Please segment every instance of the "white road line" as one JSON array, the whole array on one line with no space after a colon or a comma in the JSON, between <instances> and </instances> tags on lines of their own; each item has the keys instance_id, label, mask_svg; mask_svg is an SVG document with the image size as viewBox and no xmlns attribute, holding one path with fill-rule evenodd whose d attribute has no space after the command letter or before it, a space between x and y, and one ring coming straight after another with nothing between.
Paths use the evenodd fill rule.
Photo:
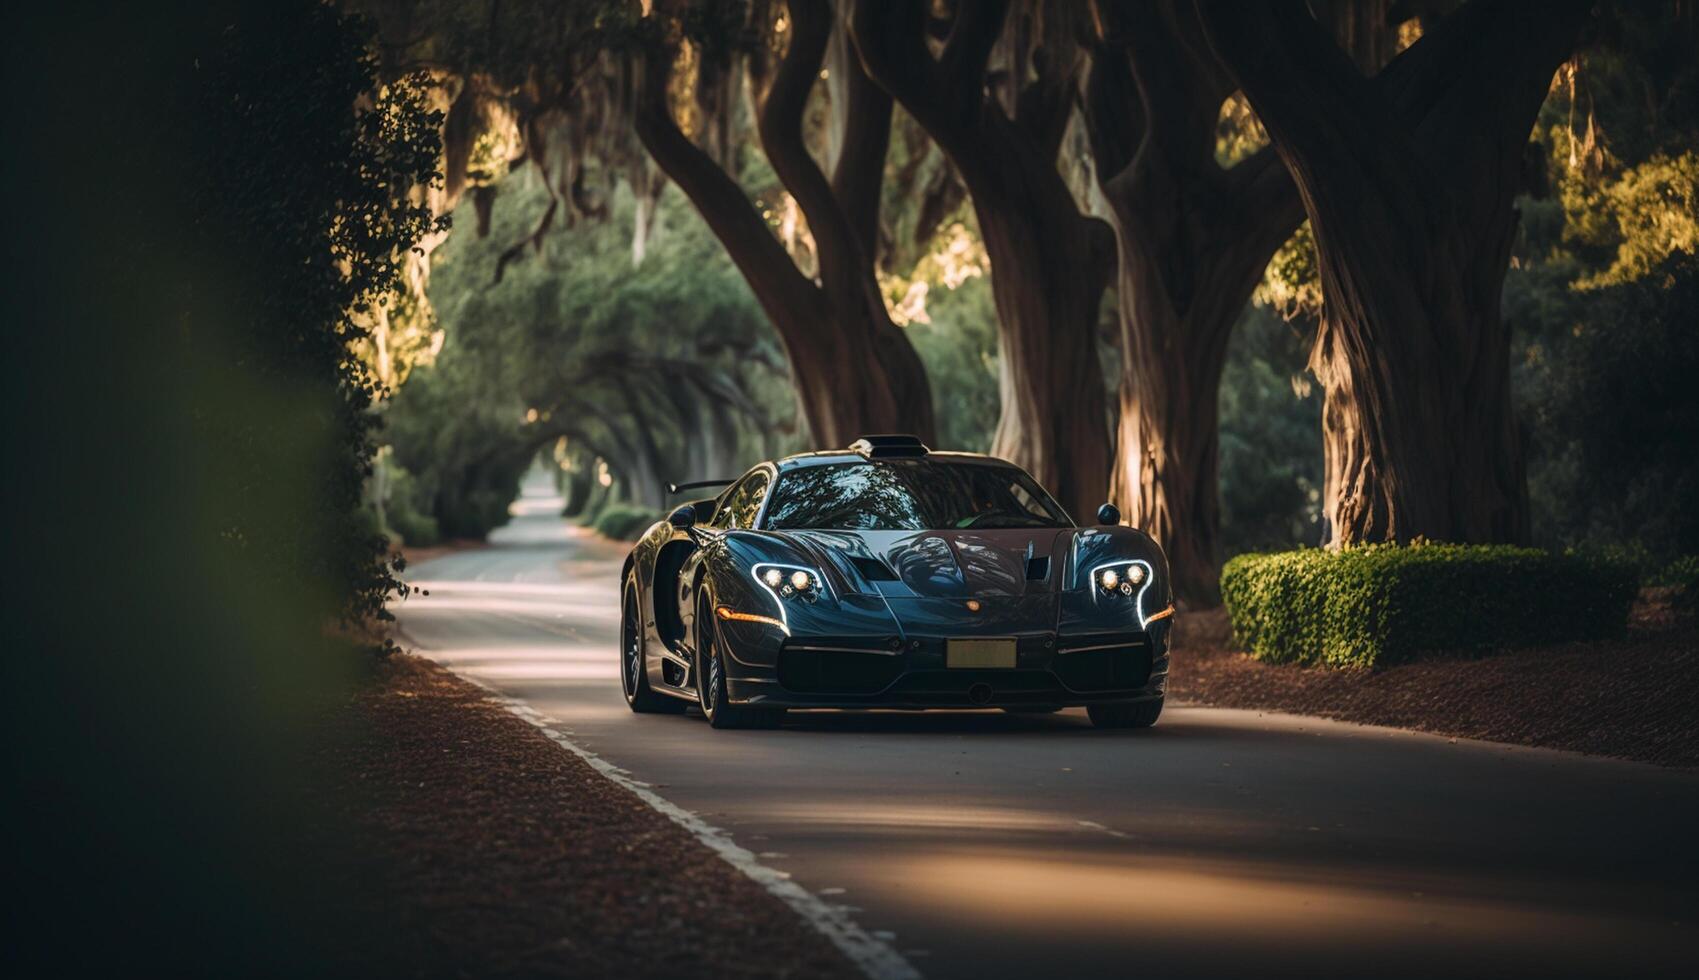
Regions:
<instances>
[{"instance_id":1,"label":"white road line","mask_svg":"<svg viewBox=\"0 0 1699 980\"><path fill-rule=\"evenodd\" d=\"M755 854L731 841L730 834L660 796L645 784L631 778L625 771L578 744L551 726L551 721L522 700L506 696L480 680L455 671L457 675L489 693L489 700L542 731L552 741L586 761L596 772L638 796L645 803L686 830L717 855L787 905L833 944L871 980L920 980L922 974L885 940L889 933L870 934L853 922L840 906L830 904L789 879L788 874L762 864Z\"/></svg>"}]
</instances>

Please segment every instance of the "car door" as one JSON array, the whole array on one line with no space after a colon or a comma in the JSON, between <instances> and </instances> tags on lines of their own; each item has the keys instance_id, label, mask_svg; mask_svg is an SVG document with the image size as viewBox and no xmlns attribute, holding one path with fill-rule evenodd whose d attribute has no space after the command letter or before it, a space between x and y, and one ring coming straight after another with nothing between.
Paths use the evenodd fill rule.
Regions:
<instances>
[{"instance_id":1,"label":"car door","mask_svg":"<svg viewBox=\"0 0 1699 980\"><path fill-rule=\"evenodd\" d=\"M723 497L713 516L706 525L691 529L699 547L686 560L679 576L678 608L687 636L694 636L694 623L697 598L694 589L701 563L717 559L722 551L718 546L718 538L727 531L753 528L772 482L773 474L771 467L765 464L748 472Z\"/></svg>"}]
</instances>

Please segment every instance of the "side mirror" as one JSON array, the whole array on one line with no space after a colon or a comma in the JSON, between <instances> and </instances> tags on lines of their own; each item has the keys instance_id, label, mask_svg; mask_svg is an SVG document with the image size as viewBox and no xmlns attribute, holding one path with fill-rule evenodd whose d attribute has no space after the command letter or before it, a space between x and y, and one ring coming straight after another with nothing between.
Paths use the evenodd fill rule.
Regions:
<instances>
[{"instance_id":1,"label":"side mirror","mask_svg":"<svg viewBox=\"0 0 1699 980\"><path fill-rule=\"evenodd\" d=\"M668 519L669 524L676 529L687 530L694 526L696 519L695 508L689 503L678 507L669 514Z\"/></svg>"},{"instance_id":2,"label":"side mirror","mask_svg":"<svg viewBox=\"0 0 1699 980\"><path fill-rule=\"evenodd\" d=\"M1098 509L1096 517L1098 525L1118 525L1121 520L1121 514L1117 507L1111 503L1106 502Z\"/></svg>"}]
</instances>

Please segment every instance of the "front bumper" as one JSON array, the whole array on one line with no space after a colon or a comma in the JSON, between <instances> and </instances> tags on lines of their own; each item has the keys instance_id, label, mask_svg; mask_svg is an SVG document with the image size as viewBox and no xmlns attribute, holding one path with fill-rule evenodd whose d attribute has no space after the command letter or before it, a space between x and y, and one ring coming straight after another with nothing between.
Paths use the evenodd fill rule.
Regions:
<instances>
[{"instance_id":1,"label":"front bumper","mask_svg":"<svg viewBox=\"0 0 1699 980\"><path fill-rule=\"evenodd\" d=\"M896 708L900 709L1075 706L1152 700L1164 696L1169 663L1167 621L1143 630L1018 634L1016 667L997 669L950 669L945 663L946 636L931 635L784 636L774 631L757 638L758 650L745 646L746 657L734 655L727 663L728 696L735 702L792 708Z\"/></svg>"}]
</instances>

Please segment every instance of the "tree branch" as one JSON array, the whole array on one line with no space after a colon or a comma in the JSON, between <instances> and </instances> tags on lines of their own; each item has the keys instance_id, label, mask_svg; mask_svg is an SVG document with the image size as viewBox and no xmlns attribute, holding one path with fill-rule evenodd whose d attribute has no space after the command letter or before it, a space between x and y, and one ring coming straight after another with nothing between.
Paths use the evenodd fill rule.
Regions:
<instances>
[{"instance_id":1,"label":"tree branch","mask_svg":"<svg viewBox=\"0 0 1699 980\"><path fill-rule=\"evenodd\" d=\"M1365 83L1353 62L1298 0L1278 0L1252 5L1216 0L1197 0L1198 12L1213 47L1238 80L1276 144L1294 168L1318 168L1332 160L1330 187L1343 198L1358 192L1339 176L1360 168L1337 166L1357 158L1352 148L1369 138L1390 149L1386 155L1414 185L1431 185L1441 172L1451 178L1478 175L1490 159L1517 159L1552 72L1567 53L1588 12L1587 0L1473 0L1393 61L1371 81ZM1419 158L1438 164L1439 172L1415 165L1417 145L1425 147ZM1510 91L1509 102L1494 97L1494 91Z\"/></svg>"},{"instance_id":2,"label":"tree branch","mask_svg":"<svg viewBox=\"0 0 1699 980\"><path fill-rule=\"evenodd\" d=\"M1099 182L1106 184L1128 169L1138 151L1146 132L1145 112L1124 48L1124 42L1118 34L1108 32L1106 23L1106 35L1094 50L1081 92L1081 109Z\"/></svg>"},{"instance_id":3,"label":"tree branch","mask_svg":"<svg viewBox=\"0 0 1699 980\"><path fill-rule=\"evenodd\" d=\"M779 179L796 200L814 237L823 278L859 266L855 254L860 241L839 205L839 200L807 147L802 132L802 119L829 42L834 20L829 0L788 0L792 34L786 52L775 73L757 123L765 153Z\"/></svg>"},{"instance_id":4,"label":"tree branch","mask_svg":"<svg viewBox=\"0 0 1699 980\"><path fill-rule=\"evenodd\" d=\"M1137 86L1147 125L1147 147L1168 157L1173 166L1200 170L1213 165L1217 116L1222 103L1237 87L1210 50L1190 0L1167 0L1161 3L1102 4L1105 30L1125 45L1127 61Z\"/></svg>"},{"instance_id":5,"label":"tree branch","mask_svg":"<svg viewBox=\"0 0 1699 980\"><path fill-rule=\"evenodd\" d=\"M832 188L843 213L847 216L864 255L871 261L877 252L881 192L891 133L893 106L891 96L871 79L850 46L850 54L837 69L843 77L839 88L847 103L843 116L843 127L838 143L840 151L832 176ZM833 29L847 34L848 24L839 18Z\"/></svg>"},{"instance_id":6,"label":"tree branch","mask_svg":"<svg viewBox=\"0 0 1699 980\"><path fill-rule=\"evenodd\" d=\"M1015 29L1025 18L1012 18L1004 45L1027 45L1028 51L1011 51L1011 80L1020 85L1014 100L1015 122L1046 158L1056 159L1079 93L1080 70L1095 36L1090 7L1075 0L1054 0L1036 5L1037 31ZM1029 65L1035 77L1021 85L1024 65Z\"/></svg>"},{"instance_id":7,"label":"tree branch","mask_svg":"<svg viewBox=\"0 0 1699 980\"><path fill-rule=\"evenodd\" d=\"M925 0L856 0L850 22L855 45L868 76L891 95L953 156L971 151L971 135L977 130L982 110L985 67L1003 20L1007 0L978 0L960 5L944 47L943 61L932 56L926 45L927 12Z\"/></svg>"},{"instance_id":8,"label":"tree branch","mask_svg":"<svg viewBox=\"0 0 1699 980\"><path fill-rule=\"evenodd\" d=\"M641 142L668 177L686 193L747 280L757 298L774 323L794 322L799 312L813 308L819 301L818 289L797 267L737 182L727 175L709 155L690 141L678 127L667 102L667 90L675 48L665 43L651 43L645 51L633 123Z\"/></svg>"},{"instance_id":9,"label":"tree branch","mask_svg":"<svg viewBox=\"0 0 1699 980\"><path fill-rule=\"evenodd\" d=\"M955 91L971 93L976 102L983 87L989 57L1005 24L1009 0L962 0L956 4L955 16L938 61L945 85Z\"/></svg>"}]
</instances>

